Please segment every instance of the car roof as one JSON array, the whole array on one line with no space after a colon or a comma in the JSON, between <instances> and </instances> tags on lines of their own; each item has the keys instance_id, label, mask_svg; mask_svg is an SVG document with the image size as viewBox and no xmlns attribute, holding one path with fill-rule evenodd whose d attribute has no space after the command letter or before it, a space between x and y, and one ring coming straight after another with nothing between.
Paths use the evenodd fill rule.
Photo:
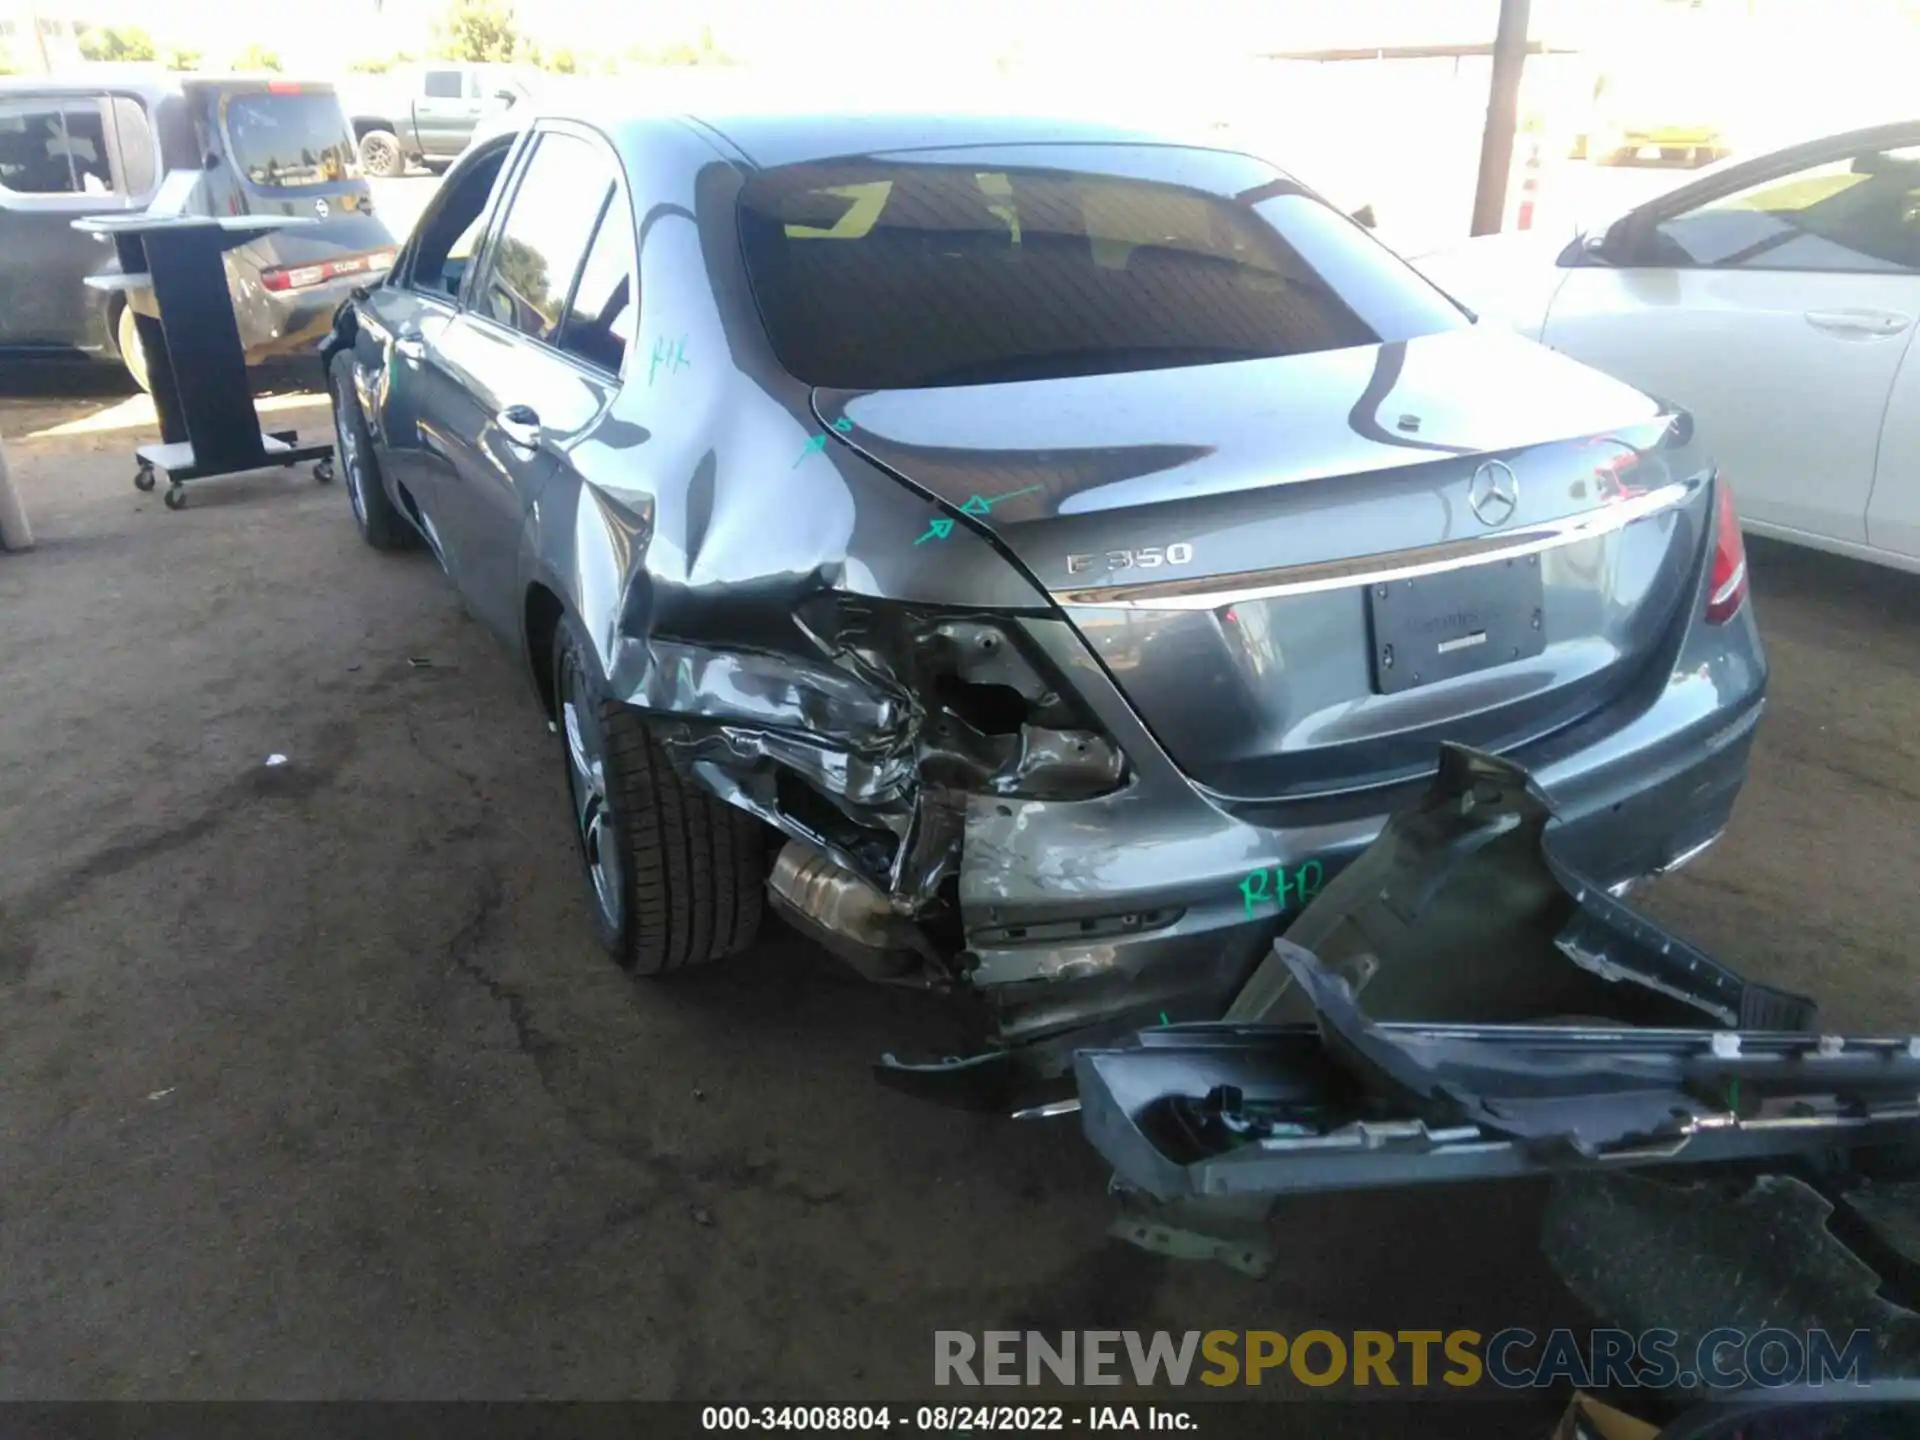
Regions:
<instances>
[{"instance_id":1,"label":"car roof","mask_svg":"<svg viewBox=\"0 0 1920 1440\"><path fill-rule=\"evenodd\" d=\"M109 63L78 70L65 70L46 75L0 77L0 99L48 94L99 93L104 90L158 94L178 91L181 76L148 62Z\"/></svg>"},{"instance_id":2,"label":"car roof","mask_svg":"<svg viewBox=\"0 0 1920 1440\"><path fill-rule=\"evenodd\" d=\"M989 90L946 105L904 91L895 97L863 92L856 108L824 105L799 92L790 96L761 76L750 82L730 77L687 76L639 87L584 79L536 99L525 119L562 118L586 121L617 138L630 138L662 123L692 124L759 169L851 155L935 148L1052 144L1207 144L1201 137L1171 129L1119 125L1033 104L1017 92Z\"/></svg>"},{"instance_id":3,"label":"car roof","mask_svg":"<svg viewBox=\"0 0 1920 1440\"><path fill-rule=\"evenodd\" d=\"M269 85L302 92L331 93L336 89L331 81L306 80L275 73L205 76L166 70L151 62L102 63L79 70L68 70L44 76L0 77L0 98L48 94L97 94L103 91L128 91L151 95L174 93L201 93L240 89L257 89Z\"/></svg>"}]
</instances>

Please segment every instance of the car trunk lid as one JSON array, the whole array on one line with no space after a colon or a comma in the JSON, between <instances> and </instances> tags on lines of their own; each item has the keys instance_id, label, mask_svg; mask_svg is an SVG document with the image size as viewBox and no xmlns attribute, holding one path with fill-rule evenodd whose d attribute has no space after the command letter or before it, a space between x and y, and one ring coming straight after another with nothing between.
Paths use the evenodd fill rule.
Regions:
<instances>
[{"instance_id":1,"label":"car trunk lid","mask_svg":"<svg viewBox=\"0 0 1920 1440\"><path fill-rule=\"evenodd\" d=\"M1479 327L1396 342L1260 360L1009 383L879 392L815 391L820 417L846 442L993 536L1060 604L1172 758L1196 780L1228 796L1281 799L1399 782L1429 771L1441 737L1500 751L1587 716L1636 676L1673 633L1675 615L1694 593L1710 517L1706 467L1687 442L1691 427L1634 389L1512 335ZM939 543L939 526L902 544Z\"/></svg>"}]
</instances>

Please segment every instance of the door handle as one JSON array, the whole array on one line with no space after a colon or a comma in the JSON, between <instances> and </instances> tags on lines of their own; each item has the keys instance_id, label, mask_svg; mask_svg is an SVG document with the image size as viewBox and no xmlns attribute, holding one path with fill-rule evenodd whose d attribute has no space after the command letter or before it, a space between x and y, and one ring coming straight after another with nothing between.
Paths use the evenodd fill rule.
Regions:
<instances>
[{"instance_id":1,"label":"door handle","mask_svg":"<svg viewBox=\"0 0 1920 1440\"><path fill-rule=\"evenodd\" d=\"M418 363L425 358L425 346L422 340L412 337L401 337L394 342L394 350L401 358L412 363Z\"/></svg>"},{"instance_id":2,"label":"door handle","mask_svg":"<svg viewBox=\"0 0 1920 1440\"><path fill-rule=\"evenodd\" d=\"M496 418L497 425L510 444L520 449L533 450L538 447L541 435L541 426L538 414L526 405L512 405L503 410Z\"/></svg>"},{"instance_id":3,"label":"door handle","mask_svg":"<svg viewBox=\"0 0 1920 1440\"><path fill-rule=\"evenodd\" d=\"M1913 323L1913 317L1895 312L1858 309L1808 311L1804 319L1817 328L1842 333L1889 336L1901 333Z\"/></svg>"}]
</instances>

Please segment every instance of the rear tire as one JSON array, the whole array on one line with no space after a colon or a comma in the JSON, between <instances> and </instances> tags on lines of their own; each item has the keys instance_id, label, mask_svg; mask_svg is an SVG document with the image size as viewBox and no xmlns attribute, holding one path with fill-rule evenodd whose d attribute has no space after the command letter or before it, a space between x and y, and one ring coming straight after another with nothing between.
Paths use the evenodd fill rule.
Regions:
<instances>
[{"instance_id":1,"label":"rear tire","mask_svg":"<svg viewBox=\"0 0 1920 1440\"><path fill-rule=\"evenodd\" d=\"M594 652L569 616L560 623L554 646L554 692L578 843L600 939L621 966L652 978L746 950L757 937L764 909L765 829L757 819L680 776L640 713L610 698Z\"/></svg>"},{"instance_id":2,"label":"rear tire","mask_svg":"<svg viewBox=\"0 0 1920 1440\"><path fill-rule=\"evenodd\" d=\"M407 168L407 156L396 134L387 129L371 129L360 135L358 147L362 169L367 175L382 178L394 178L404 175Z\"/></svg>"},{"instance_id":3,"label":"rear tire","mask_svg":"<svg viewBox=\"0 0 1920 1440\"><path fill-rule=\"evenodd\" d=\"M142 392L151 393L149 369L137 322L137 317L130 304L121 304L115 323L115 341L121 359L134 383Z\"/></svg>"},{"instance_id":4,"label":"rear tire","mask_svg":"<svg viewBox=\"0 0 1920 1440\"><path fill-rule=\"evenodd\" d=\"M384 552L412 548L419 543L418 534L386 492L371 437L353 385L351 351L342 351L333 357L328 370L336 433L336 451L357 526L367 544Z\"/></svg>"}]
</instances>

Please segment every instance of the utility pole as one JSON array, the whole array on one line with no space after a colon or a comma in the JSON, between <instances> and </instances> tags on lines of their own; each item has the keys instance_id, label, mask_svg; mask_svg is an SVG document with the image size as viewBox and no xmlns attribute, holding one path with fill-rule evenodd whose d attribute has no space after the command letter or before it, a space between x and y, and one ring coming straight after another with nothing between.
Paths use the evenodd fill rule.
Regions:
<instances>
[{"instance_id":1,"label":"utility pole","mask_svg":"<svg viewBox=\"0 0 1920 1440\"><path fill-rule=\"evenodd\" d=\"M1492 64L1492 73L1470 234L1477 236L1496 233L1501 229L1518 119L1520 89L1528 45L1529 0L1501 0Z\"/></svg>"},{"instance_id":2,"label":"utility pole","mask_svg":"<svg viewBox=\"0 0 1920 1440\"><path fill-rule=\"evenodd\" d=\"M36 66L34 73L44 76L52 74L54 67L48 52L36 5L33 0L24 0L18 10L17 28L24 28L30 44L30 64Z\"/></svg>"},{"instance_id":3,"label":"utility pole","mask_svg":"<svg viewBox=\"0 0 1920 1440\"><path fill-rule=\"evenodd\" d=\"M34 542L24 509L10 475L4 445L0 443L0 552L32 549Z\"/></svg>"}]
</instances>

